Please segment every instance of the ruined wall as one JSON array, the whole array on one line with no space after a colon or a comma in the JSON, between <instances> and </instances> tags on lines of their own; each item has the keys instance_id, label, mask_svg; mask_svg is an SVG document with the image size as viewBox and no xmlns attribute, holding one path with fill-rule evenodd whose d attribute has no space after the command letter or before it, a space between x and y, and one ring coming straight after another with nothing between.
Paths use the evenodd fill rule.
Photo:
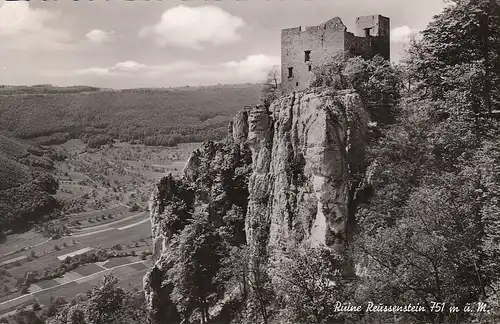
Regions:
<instances>
[{"instance_id":1,"label":"ruined wall","mask_svg":"<svg viewBox=\"0 0 500 324\"><path fill-rule=\"evenodd\" d=\"M368 58L373 57L374 53L372 45L372 37L367 38L365 37L356 37L353 33L347 32L345 36L345 46L348 50L350 55L359 56L363 56L361 57Z\"/></svg>"},{"instance_id":2,"label":"ruined wall","mask_svg":"<svg viewBox=\"0 0 500 324\"><path fill-rule=\"evenodd\" d=\"M307 88L312 74L311 70L325 63L333 56L339 53L345 53L349 55L361 55L369 58L378 53L385 58L390 59L390 19L379 15L357 17L356 24L356 34L350 33L340 18L336 17L317 26L308 26L304 29L299 27L282 30L281 39L281 74L282 86L284 93L289 93L295 90L303 90ZM311 51L307 62L305 51ZM289 77L289 68L293 68L291 77Z\"/></svg>"},{"instance_id":3,"label":"ruined wall","mask_svg":"<svg viewBox=\"0 0 500 324\"><path fill-rule=\"evenodd\" d=\"M344 40L346 27L342 22L340 18L335 18L318 26L307 26L303 31L301 27L282 30L281 40L282 84L284 91L288 93L294 90L305 90L308 86L309 80L312 75L309 68L311 65L311 69L324 63L330 57L339 52L344 51ZM310 51L310 59L307 63L305 59L305 51ZM293 68L293 78L288 78L288 68Z\"/></svg>"},{"instance_id":4,"label":"ruined wall","mask_svg":"<svg viewBox=\"0 0 500 324\"><path fill-rule=\"evenodd\" d=\"M356 31L355 36L358 37L366 38L366 29L369 29L370 40L370 44L371 50L373 55L378 54L388 60L390 59L390 19L386 17L379 15L371 15L369 16L358 17L356 20Z\"/></svg>"}]
</instances>

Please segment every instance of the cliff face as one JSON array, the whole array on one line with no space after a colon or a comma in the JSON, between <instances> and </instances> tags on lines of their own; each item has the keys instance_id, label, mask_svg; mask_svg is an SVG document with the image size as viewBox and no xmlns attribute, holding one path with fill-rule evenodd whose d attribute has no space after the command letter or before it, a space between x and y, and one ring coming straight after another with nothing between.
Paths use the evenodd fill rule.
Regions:
<instances>
[{"instance_id":1,"label":"cliff face","mask_svg":"<svg viewBox=\"0 0 500 324\"><path fill-rule=\"evenodd\" d=\"M234 206L245 208L245 239L252 253L274 256L292 244L299 242L308 242L312 245L323 244L342 251L349 238L353 202L357 191L364 178L366 168L365 151L369 137L370 114L363 106L358 95L353 92L335 92L323 89L311 89L293 94L275 101L268 110L259 107L239 112L229 128L230 138L224 144L207 143L191 157L184 170L185 176L180 181L169 177L162 179L152 197L150 206L155 248L155 268L145 277L145 291L151 308L162 293L160 287L154 287L155 276L166 267L165 257L168 253L168 239L183 223L178 218L180 204L184 209L181 213L189 214L198 208L208 210L214 222L218 222Z\"/></svg>"},{"instance_id":2,"label":"cliff face","mask_svg":"<svg viewBox=\"0 0 500 324\"><path fill-rule=\"evenodd\" d=\"M247 238L250 244L257 243L252 230L254 223L264 221L269 223L269 240L267 246L269 252L278 251L291 243L307 240L313 245L323 244L340 250L344 247L347 237L347 228L349 221L349 207L358 184L363 177L365 168L365 150L368 140L368 126L370 119L368 112L364 109L358 95L352 92L335 93L330 91L309 90L304 92L298 92L274 102L268 112L256 109L250 112L248 120L249 132L247 140L252 150L252 166L253 172L249 180L249 203L246 221Z\"/></svg>"}]
</instances>

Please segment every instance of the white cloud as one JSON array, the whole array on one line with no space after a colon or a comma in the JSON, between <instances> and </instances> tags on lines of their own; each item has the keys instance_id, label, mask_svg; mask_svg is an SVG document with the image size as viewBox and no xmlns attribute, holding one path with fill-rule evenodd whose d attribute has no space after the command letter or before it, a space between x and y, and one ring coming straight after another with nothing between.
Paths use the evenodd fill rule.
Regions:
<instances>
[{"instance_id":1,"label":"white cloud","mask_svg":"<svg viewBox=\"0 0 500 324\"><path fill-rule=\"evenodd\" d=\"M29 2L9 2L4 3L0 8L0 41L5 48L16 50L57 50L64 49L71 41L69 33L62 29L58 29L48 25L47 22L55 19L58 14L42 9L34 9L29 6Z\"/></svg>"},{"instance_id":2,"label":"white cloud","mask_svg":"<svg viewBox=\"0 0 500 324\"><path fill-rule=\"evenodd\" d=\"M94 75L105 76L125 74L132 74L149 69L149 66L133 61L127 61L123 62L119 62L112 66L108 67L94 67L83 69L77 70L76 73L79 74Z\"/></svg>"},{"instance_id":3,"label":"white cloud","mask_svg":"<svg viewBox=\"0 0 500 324\"><path fill-rule=\"evenodd\" d=\"M241 77L247 78L255 81L259 81L263 79L272 67L280 64L280 58L276 56L269 56L262 54L258 54L254 55L249 55L244 59L238 62L232 61L226 63L223 65L233 73L235 73Z\"/></svg>"},{"instance_id":4,"label":"white cloud","mask_svg":"<svg viewBox=\"0 0 500 324\"><path fill-rule=\"evenodd\" d=\"M134 72L146 69L148 65L141 64L134 61L127 61L123 62L119 62L114 66L110 68L111 71L124 72Z\"/></svg>"},{"instance_id":5,"label":"white cloud","mask_svg":"<svg viewBox=\"0 0 500 324\"><path fill-rule=\"evenodd\" d=\"M114 32L108 32L98 29L94 29L90 31L85 35L87 39L91 42L98 43L102 43L107 41L110 40Z\"/></svg>"},{"instance_id":6,"label":"white cloud","mask_svg":"<svg viewBox=\"0 0 500 324\"><path fill-rule=\"evenodd\" d=\"M159 22L151 26L146 26L139 32L139 36L144 37L153 37L159 46L163 46L170 45L195 49L199 50L204 48L205 45L210 44L218 46L238 41L240 37L237 30L244 25L244 21L240 17L234 16L220 8L216 6L201 6L192 8L186 6L180 5L173 8L166 10L162 15Z\"/></svg>"},{"instance_id":7,"label":"white cloud","mask_svg":"<svg viewBox=\"0 0 500 324\"><path fill-rule=\"evenodd\" d=\"M391 30L391 41L395 43L408 43L412 37L416 36L418 34L418 30L411 29L409 26L403 25L405 26L396 27Z\"/></svg>"},{"instance_id":8,"label":"white cloud","mask_svg":"<svg viewBox=\"0 0 500 324\"><path fill-rule=\"evenodd\" d=\"M120 62L108 67L93 67L79 70L75 73L82 75L91 75L103 77L126 77L147 78L152 79L157 78L162 79L169 78L173 78L185 80L192 84L240 83L241 82L263 82L267 73L273 66L280 64L280 58L275 56L269 56L262 54L248 55L246 58L240 61L233 61L215 64L203 64L193 61L181 60L162 65L148 65L132 61Z\"/></svg>"},{"instance_id":9,"label":"white cloud","mask_svg":"<svg viewBox=\"0 0 500 324\"><path fill-rule=\"evenodd\" d=\"M110 68L106 68L90 67L92 68L81 69L76 71L76 74L87 75L91 75L102 76L111 75L111 73Z\"/></svg>"}]
</instances>

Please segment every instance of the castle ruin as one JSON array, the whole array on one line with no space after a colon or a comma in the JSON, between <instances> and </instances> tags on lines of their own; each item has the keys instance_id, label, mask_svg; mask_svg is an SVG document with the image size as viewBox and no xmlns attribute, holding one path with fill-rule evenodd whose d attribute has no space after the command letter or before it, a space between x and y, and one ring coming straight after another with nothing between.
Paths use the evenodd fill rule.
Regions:
<instances>
[{"instance_id":1,"label":"castle ruin","mask_svg":"<svg viewBox=\"0 0 500 324\"><path fill-rule=\"evenodd\" d=\"M380 15L370 15L356 18L356 34L349 32L340 18L336 17L317 26L308 26L304 29L300 27L283 29L281 35L281 81L283 93L289 93L294 90L302 90L307 88L312 74L312 69L325 63L330 58L339 53L356 56L372 57L378 54L388 60L390 59L390 19Z\"/></svg>"}]
</instances>

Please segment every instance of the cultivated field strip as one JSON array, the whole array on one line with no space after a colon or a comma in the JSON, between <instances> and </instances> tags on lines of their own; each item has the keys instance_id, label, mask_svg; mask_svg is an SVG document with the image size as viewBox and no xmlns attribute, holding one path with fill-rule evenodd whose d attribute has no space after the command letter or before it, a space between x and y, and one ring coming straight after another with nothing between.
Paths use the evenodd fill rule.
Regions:
<instances>
[{"instance_id":1,"label":"cultivated field strip","mask_svg":"<svg viewBox=\"0 0 500 324\"><path fill-rule=\"evenodd\" d=\"M118 277L127 276L147 269L147 261L141 260L115 266L110 268L104 268L96 264L88 264L67 273L61 283L56 279L48 281L48 284L38 283L31 286L28 294L0 303L0 316L5 316L19 307L25 305L33 304L38 301L40 303L46 303L48 297L53 296L74 297L78 293L86 293L93 285L101 280L104 275L111 273ZM78 278L74 277L74 273L79 274ZM66 280L74 279L70 281Z\"/></svg>"}]
</instances>

